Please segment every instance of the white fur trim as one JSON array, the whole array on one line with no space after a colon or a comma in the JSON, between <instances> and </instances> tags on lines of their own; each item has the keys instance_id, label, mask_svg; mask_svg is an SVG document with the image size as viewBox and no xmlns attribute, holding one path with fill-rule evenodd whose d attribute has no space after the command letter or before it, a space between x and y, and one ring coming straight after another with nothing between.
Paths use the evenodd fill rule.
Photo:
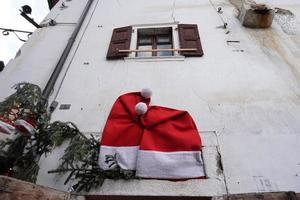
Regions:
<instances>
[{"instance_id":1,"label":"white fur trim","mask_svg":"<svg viewBox=\"0 0 300 200\"><path fill-rule=\"evenodd\" d=\"M147 178L175 179L199 178L205 176L203 162L201 156L201 151L192 151L168 152L164 152L150 151L140 150L138 153L136 175L140 177Z\"/></svg>"},{"instance_id":2,"label":"white fur trim","mask_svg":"<svg viewBox=\"0 0 300 200\"><path fill-rule=\"evenodd\" d=\"M136 168L137 150L138 152L139 146L124 147L120 147L106 146L102 145L100 147L100 151L99 160L98 162L101 169L108 170L110 169L107 163L105 163L105 156L108 155L112 155L117 154L117 159L118 163L122 169L126 169L135 170Z\"/></svg>"},{"instance_id":3,"label":"white fur trim","mask_svg":"<svg viewBox=\"0 0 300 200\"><path fill-rule=\"evenodd\" d=\"M15 132L15 127L11 125L0 120L0 126L2 130L3 128L4 132L4 133L11 134Z\"/></svg>"},{"instance_id":4,"label":"white fur trim","mask_svg":"<svg viewBox=\"0 0 300 200\"><path fill-rule=\"evenodd\" d=\"M141 95L146 99L150 98L152 95L152 90L149 88L143 88L141 91Z\"/></svg>"},{"instance_id":5,"label":"white fur trim","mask_svg":"<svg viewBox=\"0 0 300 200\"><path fill-rule=\"evenodd\" d=\"M20 119L19 119L15 121L15 125L18 126L22 126L32 135L36 132L35 128L29 123L27 121Z\"/></svg>"},{"instance_id":6,"label":"white fur trim","mask_svg":"<svg viewBox=\"0 0 300 200\"><path fill-rule=\"evenodd\" d=\"M137 103L135 107L135 111L136 111L138 115L142 115L146 113L148 108L147 109L147 105L145 103L141 102L139 103Z\"/></svg>"}]
</instances>

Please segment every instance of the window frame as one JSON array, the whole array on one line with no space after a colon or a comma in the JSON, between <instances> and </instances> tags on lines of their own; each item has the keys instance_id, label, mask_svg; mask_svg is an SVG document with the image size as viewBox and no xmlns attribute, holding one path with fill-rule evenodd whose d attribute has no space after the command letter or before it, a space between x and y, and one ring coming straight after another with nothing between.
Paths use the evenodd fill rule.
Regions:
<instances>
[{"instance_id":1,"label":"window frame","mask_svg":"<svg viewBox=\"0 0 300 200\"><path fill-rule=\"evenodd\" d=\"M163 28L170 27L172 32L172 42L173 46L172 46L174 49L179 48L179 38L177 30L179 22L166 22L168 23L164 23L144 24L133 24L132 27L133 31L132 33L132 37L131 41L130 48L134 49L138 49L137 42L137 35L138 29L151 28ZM147 61L151 61L151 60L155 61L162 60L183 60L185 56L180 55L178 52L174 51L172 56L161 56L141 57L136 57L136 53L132 53L128 55L130 56L123 58L126 60Z\"/></svg>"},{"instance_id":2,"label":"window frame","mask_svg":"<svg viewBox=\"0 0 300 200\"><path fill-rule=\"evenodd\" d=\"M171 45L170 49L172 49L174 46L173 31L173 27L171 27L167 26L169 27L165 27L147 28L138 28L137 30L136 49L139 49L140 46L152 46L152 49L157 49L158 45ZM139 52L135 52L135 57L158 57L158 53L160 52L152 52L152 55L150 56L138 56ZM140 32L146 29L153 29L154 34L144 35ZM169 42L158 42L159 38L160 37L164 37L165 35L168 39L169 37ZM166 31L170 32L165 34L161 33L157 33L157 34L154 32L159 32L159 29L170 29ZM150 39L151 42L149 43L142 43L141 45L141 39L143 39L146 38ZM166 55L169 56L174 56L174 52L172 51L171 50L171 55ZM162 56L160 57L164 57L166 56Z\"/></svg>"},{"instance_id":3,"label":"window frame","mask_svg":"<svg viewBox=\"0 0 300 200\"><path fill-rule=\"evenodd\" d=\"M126 39L126 47L113 47L114 43L119 43L114 41L112 36L107 54L107 60L112 59L137 60L135 61L155 61L164 60L168 61L177 60L183 60L187 57L203 57L203 51L200 38L198 26L197 24L182 24L178 22L169 22L171 23L141 24L137 24L126 27L116 28L113 29L113 33L119 29L124 28L130 28L131 32L127 34L132 37ZM171 28L172 40L171 47L177 51L172 51L172 55L152 56L160 53L155 53L150 56L137 56L136 49L138 49L138 29L145 29L148 28ZM197 49L192 51L188 50L184 51L183 50L179 51L176 49ZM127 51L118 51L116 50L129 50ZM162 49L166 49L168 47L162 47ZM109 52L111 48L113 51ZM157 48L157 45L153 47Z\"/></svg>"}]
</instances>

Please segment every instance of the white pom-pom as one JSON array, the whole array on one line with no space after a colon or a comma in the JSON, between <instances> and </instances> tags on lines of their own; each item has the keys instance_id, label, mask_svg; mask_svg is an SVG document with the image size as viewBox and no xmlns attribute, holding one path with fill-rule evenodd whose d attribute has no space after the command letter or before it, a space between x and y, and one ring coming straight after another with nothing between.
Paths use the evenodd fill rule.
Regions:
<instances>
[{"instance_id":1,"label":"white pom-pom","mask_svg":"<svg viewBox=\"0 0 300 200\"><path fill-rule=\"evenodd\" d=\"M142 115L146 113L148 108L147 109L147 105L145 103L141 102L139 103L137 103L135 107L135 111L136 111L138 115Z\"/></svg>"},{"instance_id":2,"label":"white pom-pom","mask_svg":"<svg viewBox=\"0 0 300 200\"><path fill-rule=\"evenodd\" d=\"M146 99L150 98L152 95L152 90L149 88L143 88L141 91L141 95Z\"/></svg>"}]
</instances>

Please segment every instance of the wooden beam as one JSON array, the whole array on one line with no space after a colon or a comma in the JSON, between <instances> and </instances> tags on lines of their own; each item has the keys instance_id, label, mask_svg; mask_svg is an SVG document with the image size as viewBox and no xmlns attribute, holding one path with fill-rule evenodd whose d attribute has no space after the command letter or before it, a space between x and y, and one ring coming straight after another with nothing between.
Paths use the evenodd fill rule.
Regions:
<instances>
[{"instance_id":1,"label":"wooden beam","mask_svg":"<svg viewBox=\"0 0 300 200\"><path fill-rule=\"evenodd\" d=\"M150 49L146 50L145 48L145 50L139 49L134 49L130 50L132 49L124 50L118 50L118 52L123 53L141 52L159 52L174 51L172 52L176 51L180 52L181 51L195 51L198 49L194 48L187 48L185 49Z\"/></svg>"},{"instance_id":2,"label":"wooden beam","mask_svg":"<svg viewBox=\"0 0 300 200\"><path fill-rule=\"evenodd\" d=\"M17 179L11 178L4 176L0 176L0 199L3 200L39 200L43 199L52 200L64 200L69 199L69 194L65 192L60 191L46 187L23 181Z\"/></svg>"}]
</instances>

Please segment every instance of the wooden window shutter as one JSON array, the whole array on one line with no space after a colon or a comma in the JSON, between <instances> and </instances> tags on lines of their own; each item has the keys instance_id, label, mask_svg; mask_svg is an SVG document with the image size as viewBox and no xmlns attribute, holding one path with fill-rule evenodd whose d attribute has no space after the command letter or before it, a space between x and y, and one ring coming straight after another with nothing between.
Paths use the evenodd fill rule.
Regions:
<instances>
[{"instance_id":1,"label":"wooden window shutter","mask_svg":"<svg viewBox=\"0 0 300 200\"><path fill-rule=\"evenodd\" d=\"M109 47L107 54L107 59L116 59L125 57L129 55L129 53L119 53L118 50L126 50L130 48L131 37L132 31L132 27L130 26L126 26L128 27L114 28Z\"/></svg>"},{"instance_id":2,"label":"wooden window shutter","mask_svg":"<svg viewBox=\"0 0 300 200\"><path fill-rule=\"evenodd\" d=\"M48 0L49 9L52 9L56 4L59 0Z\"/></svg>"},{"instance_id":3,"label":"wooden window shutter","mask_svg":"<svg viewBox=\"0 0 300 200\"><path fill-rule=\"evenodd\" d=\"M180 52L182 56L183 55L189 57L199 57L203 56L203 52L199 34L197 24L179 24L178 27L179 38L180 44L180 48L195 48L198 50L194 51L184 51Z\"/></svg>"}]
</instances>

